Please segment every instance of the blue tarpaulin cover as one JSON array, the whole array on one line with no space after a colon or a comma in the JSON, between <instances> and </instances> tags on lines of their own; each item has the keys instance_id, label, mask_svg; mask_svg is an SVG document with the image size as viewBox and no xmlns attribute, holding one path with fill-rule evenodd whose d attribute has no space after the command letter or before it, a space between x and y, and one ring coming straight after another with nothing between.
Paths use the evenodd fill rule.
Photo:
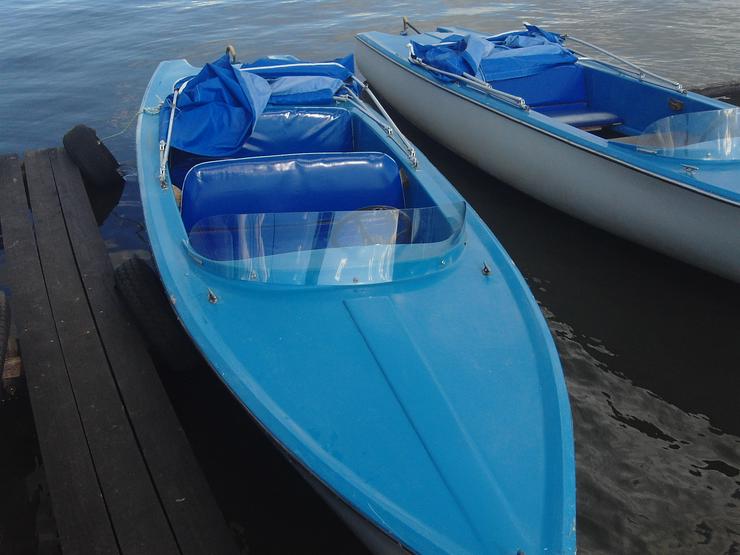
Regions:
<instances>
[{"instance_id":1,"label":"blue tarpaulin cover","mask_svg":"<svg viewBox=\"0 0 740 555\"><path fill-rule=\"evenodd\" d=\"M228 54L213 62L205 65L199 73L189 80L178 97L171 141L171 146L189 152L206 156L228 156L238 151L252 132L255 122L266 106L271 93L270 84L259 76L238 71L230 62ZM166 137L171 108L172 96L169 96L160 114L160 137Z\"/></svg>"},{"instance_id":2,"label":"blue tarpaulin cover","mask_svg":"<svg viewBox=\"0 0 740 555\"><path fill-rule=\"evenodd\" d=\"M493 45L484 39L475 36L452 34L439 43L430 45L423 45L411 40L414 55L425 63L434 67L456 75L462 75L466 73L472 75L477 75L480 62L483 56L488 54L493 50ZM434 73L440 80L453 82L454 78Z\"/></svg>"},{"instance_id":3,"label":"blue tarpaulin cover","mask_svg":"<svg viewBox=\"0 0 740 555\"><path fill-rule=\"evenodd\" d=\"M334 95L354 73L354 55L326 62L306 62L292 56L262 58L251 63L235 66L231 64L227 54L205 66L198 74L175 84L175 89L188 81L178 97L171 141L171 147L206 157L225 157L238 153L252 133L256 121L268 105L326 105L332 103ZM160 139L166 139L173 95L169 95L160 113ZM356 84L348 84L356 89Z\"/></svg>"},{"instance_id":4,"label":"blue tarpaulin cover","mask_svg":"<svg viewBox=\"0 0 740 555\"><path fill-rule=\"evenodd\" d=\"M256 60L254 62L242 64L241 69L268 79L287 76L322 76L338 78L345 82L354 74L354 56L351 54L344 57L325 62L307 62L290 55L278 56L273 56Z\"/></svg>"},{"instance_id":5,"label":"blue tarpaulin cover","mask_svg":"<svg viewBox=\"0 0 740 555\"><path fill-rule=\"evenodd\" d=\"M322 76L285 76L270 81L271 93L269 104L274 105L325 105L332 102L334 96L344 84L343 80L338 78Z\"/></svg>"},{"instance_id":6,"label":"blue tarpaulin cover","mask_svg":"<svg viewBox=\"0 0 740 555\"><path fill-rule=\"evenodd\" d=\"M525 31L507 33L491 37L485 37L473 34L462 35L453 33L437 44L425 45L412 41L413 52L417 58L431 66L457 75L470 74L488 82L534 75L554 66L576 63L577 58L573 53L562 46L562 37L555 33L544 31L533 25L526 25ZM443 81L451 81L454 79L440 74L434 74Z\"/></svg>"},{"instance_id":7,"label":"blue tarpaulin cover","mask_svg":"<svg viewBox=\"0 0 740 555\"><path fill-rule=\"evenodd\" d=\"M305 105L327 104L332 102L334 94L344 85L352 86L357 93L356 84L348 82L354 73L354 55L350 55L325 62L308 62L288 55L263 58L241 66L242 71L252 73L269 80L272 88L272 96L269 103L276 105L300 104Z\"/></svg>"}]
</instances>

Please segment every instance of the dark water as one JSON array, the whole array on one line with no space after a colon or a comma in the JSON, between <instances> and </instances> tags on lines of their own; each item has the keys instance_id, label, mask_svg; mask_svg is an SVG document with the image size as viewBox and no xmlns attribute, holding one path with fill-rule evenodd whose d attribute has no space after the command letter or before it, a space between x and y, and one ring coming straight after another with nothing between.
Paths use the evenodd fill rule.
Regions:
<instances>
[{"instance_id":1,"label":"dark water","mask_svg":"<svg viewBox=\"0 0 740 555\"><path fill-rule=\"evenodd\" d=\"M403 128L486 220L523 272L548 320L562 358L572 404L576 437L579 551L583 553L740 553L740 287L613 237L556 212L493 180L400 121ZM735 0L659 3L631 0L620 1L510 2L480 7L458 2L324 2L148 1L132 2L47 0L0 4L0 153L55 145L72 125L84 121L105 137L123 129L135 114L145 85L159 60L183 57L198 65L219 55L228 42L236 45L242 60L268 53L288 53L317 58L335 57L353 49L352 34L362 30L398 31L402 14L423 27L452 22L497 32L516 27L524 20L548 25L606 46L692 87L740 79L740 11ZM285 462L214 379L206 372L186 379L166 379L168 389L234 531L251 553L319 552L346 553L363 549ZM54 530L27 402L22 396L0 404L0 553L44 551ZM133 127L106 142L130 173L122 202L102 229L115 262L135 253L148 256L136 183Z\"/></svg>"}]
</instances>

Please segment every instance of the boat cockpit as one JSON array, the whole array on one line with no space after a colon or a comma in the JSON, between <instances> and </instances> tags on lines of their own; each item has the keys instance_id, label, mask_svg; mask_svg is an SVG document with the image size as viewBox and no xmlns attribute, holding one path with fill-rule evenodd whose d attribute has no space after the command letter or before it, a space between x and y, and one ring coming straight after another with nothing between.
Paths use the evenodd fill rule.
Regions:
<instances>
[{"instance_id":1,"label":"boat cockpit","mask_svg":"<svg viewBox=\"0 0 740 555\"><path fill-rule=\"evenodd\" d=\"M417 35L409 43L409 61L426 69L446 81L457 80L517 106L545 116L551 120L623 145L656 146L655 154L712 160L740 157L736 143L726 139L738 137L737 111L720 107L705 98L687 94L681 85L645 70L596 46L576 38L546 31L525 23L526 31L514 31L493 36L455 27L440 27L437 32ZM617 60L617 65L584 56L563 46L568 41L577 42ZM676 144L700 146L688 150L673 148ZM692 139L684 139L685 131L690 128Z\"/></svg>"},{"instance_id":2,"label":"boat cockpit","mask_svg":"<svg viewBox=\"0 0 740 555\"><path fill-rule=\"evenodd\" d=\"M523 98L531 110L546 116L556 121L608 139L628 143L633 141L629 138L654 134L657 121L675 116L708 112L712 114L709 118L721 117L723 110L694 97L690 97L673 89L625 77L622 73L604 67L588 60L580 60L574 63L552 67L525 77L490 82L491 86L509 94ZM697 128L700 121L696 116L690 116ZM673 127L682 118L675 118ZM666 123L657 126L666 128Z\"/></svg>"},{"instance_id":3,"label":"boat cockpit","mask_svg":"<svg viewBox=\"0 0 740 555\"><path fill-rule=\"evenodd\" d=\"M180 190L180 209L191 255L213 270L235 279L285 284L356 284L390 281L440 270L440 259L451 256L461 242L465 213L465 202L437 202L380 127L357 110L340 106L269 106L255 121L253 132L237 151L226 157L196 155L173 147L168 154L168 175L175 190Z\"/></svg>"}]
</instances>

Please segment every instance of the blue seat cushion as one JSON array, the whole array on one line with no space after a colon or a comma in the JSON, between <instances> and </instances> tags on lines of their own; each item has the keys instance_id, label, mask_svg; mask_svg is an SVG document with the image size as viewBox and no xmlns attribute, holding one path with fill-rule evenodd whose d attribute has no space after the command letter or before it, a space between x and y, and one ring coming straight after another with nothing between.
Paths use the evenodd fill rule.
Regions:
<instances>
[{"instance_id":1,"label":"blue seat cushion","mask_svg":"<svg viewBox=\"0 0 740 555\"><path fill-rule=\"evenodd\" d=\"M404 195L398 167L395 161L387 155L379 152L349 152L345 153L313 153L280 155L204 162L193 167L184 178L181 211L185 228L189 232L196 223L205 218L226 214L241 214L330 211L349 211L373 205L381 205L404 208Z\"/></svg>"},{"instance_id":2,"label":"blue seat cushion","mask_svg":"<svg viewBox=\"0 0 740 555\"><path fill-rule=\"evenodd\" d=\"M491 86L499 90L524 98L529 106L536 107L545 105L574 103L586 101L586 91L583 67L573 64L568 64L549 68L537 74L518 78L490 81Z\"/></svg>"},{"instance_id":3,"label":"blue seat cushion","mask_svg":"<svg viewBox=\"0 0 740 555\"><path fill-rule=\"evenodd\" d=\"M258 118L253 132L238 153L228 158L236 158L294 153L323 152L348 152L353 150L352 116L345 108L291 108L265 112ZM170 162L169 166L171 182L181 188L186 174L196 164L216 159L196 155L172 148L169 158Z\"/></svg>"},{"instance_id":4,"label":"blue seat cushion","mask_svg":"<svg viewBox=\"0 0 740 555\"><path fill-rule=\"evenodd\" d=\"M610 112L594 110L584 103L578 103L576 104L571 104L551 106L544 106L536 108L537 111L559 122L581 128L598 128L621 123L621 118L617 115Z\"/></svg>"}]
</instances>

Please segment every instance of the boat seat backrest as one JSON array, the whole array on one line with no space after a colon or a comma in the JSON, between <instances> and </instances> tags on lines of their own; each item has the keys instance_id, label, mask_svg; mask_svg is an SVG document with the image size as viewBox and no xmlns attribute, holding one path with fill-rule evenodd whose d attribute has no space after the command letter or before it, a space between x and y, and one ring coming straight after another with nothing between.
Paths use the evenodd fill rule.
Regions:
<instances>
[{"instance_id":1,"label":"boat seat backrest","mask_svg":"<svg viewBox=\"0 0 740 555\"><path fill-rule=\"evenodd\" d=\"M253 132L240 150L228 158L237 158L294 153L327 152L348 152L353 150L352 118L350 112L341 108L288 108L265 112L258 118ZM170 154L170 178L174 184L181 187L186 174L196 164L214 159L173 149Z\"/></svg>"},{"instance_id":2,"label":"boat seat backrest","mask_svg":"<svg viewBox=\"0 0 740 555\"><path fill-rule=\"evenodd\" d=\"M291 108L282 110L265 112L258 118L253 132L243 147L244 154L248 156L260 156L293 153L322 152L345 152L353 150L352 118L349 112L343 109Z\"/></svg>"},{"instance_id":3,"label":"boat seat backrest","mask_svg":"<svg viewBox=\"0 0 740 555\"><path fill-rule=\"evenodd\" d=\"M205 218L224 214L335 211L350 211L369 206L381 205L405 208L404 195L398 167L395 161L387 155L379 152L348 152L344 153L305 153L235 159L207 162L196 165L188 172L183 185L181 211L185 227L188 233L195 223Z\"/></svg>"},{"instance_id":4,"label":"boat seat backrest","mask_svg":"<svg viewBox=\"0 0 740 555\"><path fill-rule=\"evenodd\" d=\"M569 105L556 105L542 106L535 108L537 112L547 116L561 123L583 129L593 129L622 124L621 118L616 114L605 111L594 110L584 104L571 104Z\"/></svg>"},{"instance_id":5,"label":"boat seat backrest","mask_svg":"<svg viewBox=\"0 0 740 555\"><path fill-rule=\"evenodd\" d=\"M553 67L531 76L492 82L493 87L508 93L524 98L528 105L536 111L562 123L583 129L599 128L622 123L622 119L616 114L602 110L596 110L591 107L588 100L584 70L581 66L572 64Z\"/></svg>"},{"instance_id":6,"label":"boat seat backrest","mask_svg":"<svg viewBox=\"0 0 740 555\"><path fill-rule=\"evenodd\" d=\"M561 105L581 103L587 103L587 96L583 68L575 64L569 64L549 68L537 74L524 77L494 81L490 82L491 86L502 91L524 98L528 105L532 107L538 107L548 105Z\"/></svg>"}]
</instances>

